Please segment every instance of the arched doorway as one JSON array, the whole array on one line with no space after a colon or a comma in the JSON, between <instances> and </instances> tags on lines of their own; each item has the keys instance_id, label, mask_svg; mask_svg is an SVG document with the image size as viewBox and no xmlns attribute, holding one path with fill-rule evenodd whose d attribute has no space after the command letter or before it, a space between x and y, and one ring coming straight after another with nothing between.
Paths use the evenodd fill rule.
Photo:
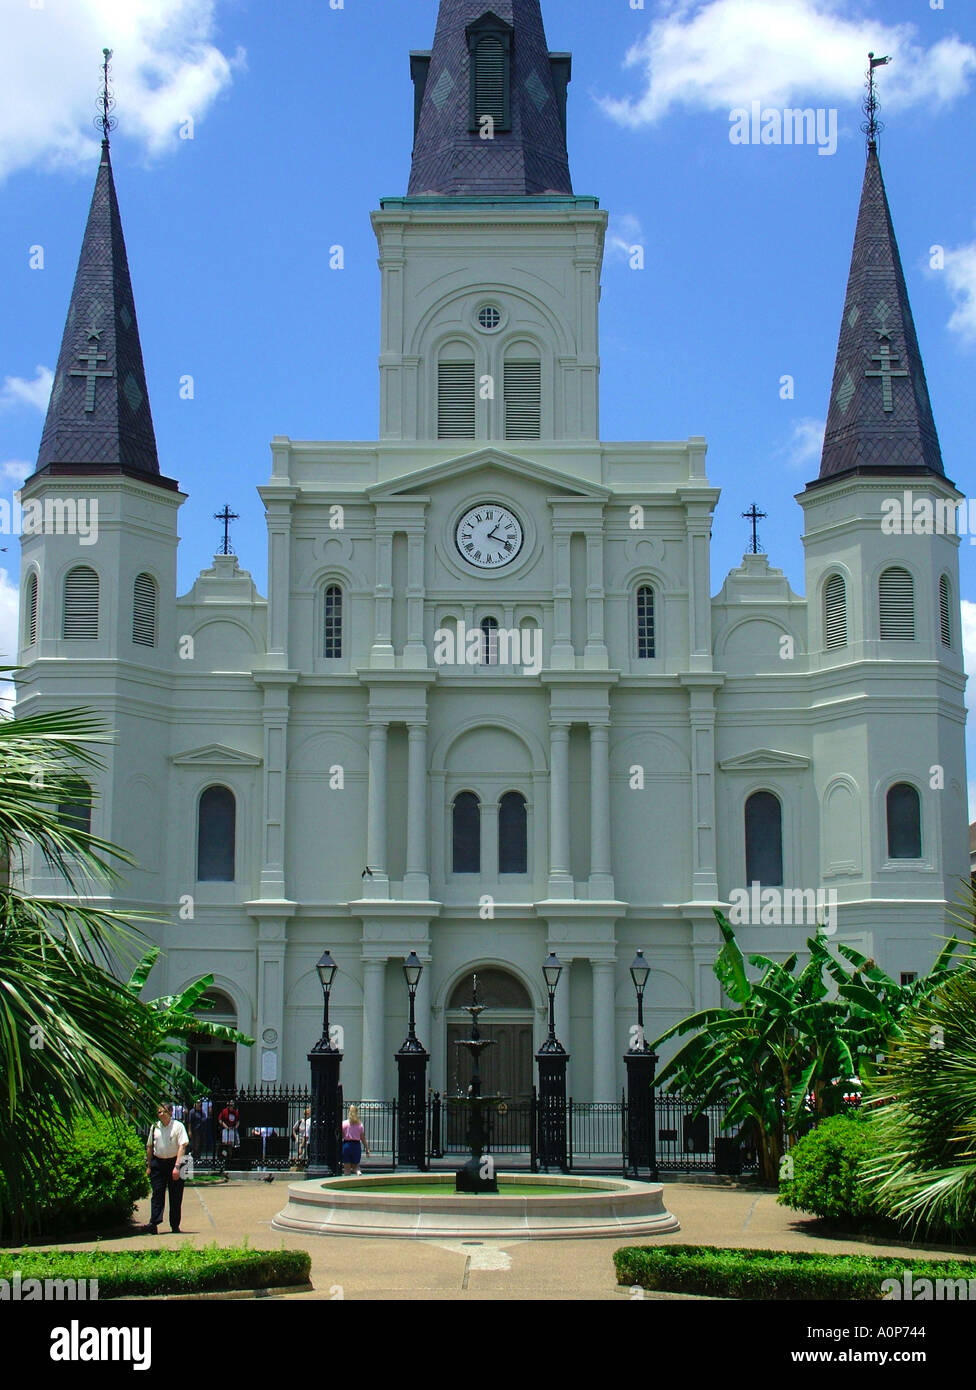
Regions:
<instances>
[{"instance_id":1,"label":"arched doorway","mask_svg":"<svg viewBox=\"0 0 976 1390\"><path fill-rule=\"evenodd\" d=\"M495 1044L482 1052L480 1065L483 1094L502 1093L513 1103L527 1102L531 1098L533 1071L533 1011L531 999L524 985L511 972L495 967L484 967L463 975L452 991L446 1012L447 1036L447 1095L455 1095L466 1090L471 1074L470 1054L455 1045L459 1040L470 1036L470 1015L463 1011L472 998L472 974L477 974L479 1002L487 1006L479 1021L479 1032Z\"/></svg>"},{"instance_id":2,"label":"arched doorway","mask_svg":"<svg viewBox=\"0 0 976 1390\"><path fill-rule=\"evenodd\" d=\"M236 1087L236 1044L211 1037L203 1033L194 1033L189 1038L187 1070L199 1079L208 1090L231 1091ZM223 992L211 988L202 998L212 1001L212 1008L197 1008L196 1013L209 1022L237 1028L237 1012L232 1000Z\"/></svg>"}]
</instances>

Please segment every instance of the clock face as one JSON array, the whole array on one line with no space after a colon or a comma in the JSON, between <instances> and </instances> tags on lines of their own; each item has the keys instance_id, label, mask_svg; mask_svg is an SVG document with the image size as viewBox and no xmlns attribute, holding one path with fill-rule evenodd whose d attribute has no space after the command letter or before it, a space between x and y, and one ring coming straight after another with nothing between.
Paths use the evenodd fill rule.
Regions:
<instances>
[{"instance_id":1,"label":"clock face","mask_svg":"<svg viewBox=\"0 0 976 1390\"><path fill-rule=\"evenodd\" d=\"M471 508L460 519L456 532L456 544L461 555L470 565L483 570L498 570L511 563L520 553L524 539L523 527L513 512L500 504L487 502Z\"/></svg>"}]
</instances>

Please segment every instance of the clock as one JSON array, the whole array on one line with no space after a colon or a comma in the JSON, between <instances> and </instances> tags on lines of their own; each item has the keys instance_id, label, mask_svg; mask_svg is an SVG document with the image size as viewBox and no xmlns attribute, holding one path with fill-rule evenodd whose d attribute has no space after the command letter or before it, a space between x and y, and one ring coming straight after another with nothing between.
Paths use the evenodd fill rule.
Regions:
<instances>
[{"instance_id":1,"label":"clock","mask_svg":"<svg viewBox=\"0 0 976 1390\"><path fill-rule=\"evenodd\" d=\"M470 508L459 520L456 530L456 545L461 556L472 566L485 571L501 569L515 560L523 547L524 535L521 523L511 510L497 503L485 502Z\"/></svg>"}]
</instances>

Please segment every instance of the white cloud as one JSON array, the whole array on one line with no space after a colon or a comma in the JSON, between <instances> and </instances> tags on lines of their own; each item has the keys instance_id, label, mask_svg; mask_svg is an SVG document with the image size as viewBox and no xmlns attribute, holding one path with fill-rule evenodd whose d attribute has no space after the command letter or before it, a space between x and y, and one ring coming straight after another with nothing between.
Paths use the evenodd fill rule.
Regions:
<instances>
[{"instance_id":1,"label":"white cloud","mask_svg":"<svg viewBox=\"0 0 976 1390\"><path fill-rule=\"evenodd\" d=\"M19 488L24 481L34 470L34 464L24 460L15 459L0 462L0 481L13 484L14 488Z\"/></svg>"},{"instance_id":2,"label":"white cloud","mask_svg":"<svg viewBox=\"0 0 976 1390\"><path fill-rule=\"evenodd\" d=\"M52 387L54 372L39 363L35 370L35 376L33 380L16 377L6 377L0 390L0 409L11 408L23 405L29 406L43 413L46 411Z\"/></svg>"},{"instance_id":3,"label":"white cloud","mask_svg":"<svg viewBox=\"0 0 976 1390\"><path fill-rule=\"evenodd\" d=\"M801 471L814 464L819 464L822 452L826 424L824 420L811 417L803 417L794 423L790 438L784 450L788 466Z\"/></svg>"},{"instance_id":4,"label":"white cloud","mask_svg":"<svg viewBox=\"0 0 976 1390\"><path fill-rule=\"evenodd\" d=\"M625 66L642 69L645 89L635 97L605 97L600 104L620 124L635 127L658 122L676 105L709 110L726 110L758 100L774 106L789 105L802 98L816 105L855 106L862 98L867 51L891 55L894 62L882 71L881 100L887 110L923 103L946 104L965 94L976 71L976 48L950 35L926 49L918 43L913 25L885 25L872 18L846 18L847 5L840 0L680 0L653 22L648 32L626 55Z\"/></svg>"},{"instance_id":5,"label":"white cloud","mask_svg":"<svg viewBox=\"0 0 976 1390\"><path fill-rule=\"evenodd\" d=\"M613 214L609 224L606 245L608 259L615 260L630 261L635 245L643 246L643 231L639 219L633 214Z\"/></svg>"},{"instance_id":6,"label":"white cloud","mask_svg":"<svg viewBox=\"0 0 976 1390\"><path fill-rule=\"evenodd\" d=\"M956 302L956 307L949 321L949 328L958 333L967 342L976 341L976 240L966 245L946 251L944 272L949 290Z\"/></svg>"},{"instance_id":7,"label":"white cloud","mask_svg":"<svg viewBox=\"0 0 976 1390\"><path fill-rule=\"evenodd\" d=\"M90 164L97 152L99 136L94 127L102 48L114 50L110 79L126 135L141 141L147 154L154 155L177 142L179 125L188 115L199 121L244 61L242 51L229 58L214 44L217 0L49 0L37 9L22 0L0 0L4 41L0 49L0 180L14 170L41 162L49 166Z\"/></svg>"}]
</instances>

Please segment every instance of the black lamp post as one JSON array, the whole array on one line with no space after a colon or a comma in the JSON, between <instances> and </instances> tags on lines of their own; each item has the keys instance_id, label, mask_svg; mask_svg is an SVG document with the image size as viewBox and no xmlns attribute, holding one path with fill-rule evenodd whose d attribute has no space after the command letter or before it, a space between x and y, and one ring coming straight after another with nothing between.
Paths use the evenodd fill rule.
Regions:
<instances>
[{"instance_id":1,"label":"black lamp post","mask_svg":"<svg viewBox=\"0 0 976 1390\"><path fill-rule=\"evenodd\" d=\"M567 1169L567 1114L566 1075L569 1055L556 1037L554 1010L555 991L564 966L552 951L542 966L549 999L549 1021L547 1038L536 1055L538 1067L538 1155L540 1167L545 1171L557 1166L564 1173Z\"/></svg>"},{"instance_id":2,"label":"black lamp post","mask_svg":"<svg viewBox=\"0 0 976 1390\"><path fill-rule=\"evenodd\" d=\"M398 1125L399 1137L398 1150L399 1160L403 1165L416 1167L423 1172L427 1166L425 1136L427 1067L429 1054L417 1038L415 1030L415 996L424 965L412 950L404 962L403 970L409 993L409 1013L408 1036L395 1056L398 1072Z\"/></svg>"},{"instance_id":3,"label":"black lamp post","mask_svg":"<svg viewBox=\"0 0 976 1390\"><path fill-rule=\"evenodd\" d=\"M649 1169L651 1180L657 1181L655 1096L653 1082L658 1060L646 1040L644 1028L643 1005L644 990L650 971L642 950L638 950L630 969L637 996L637 1028L632 1030L631 1044L624 1058L627 1072L628 1140L628 1168L633 1177L640 1177L640 1169Z\"/></svg>"},{"instance_id":4,"label":"black lamp post","mask_svg":"<svg viewBox=\"0 0 976 1390\"><path fill-rule=\"evenodd\" d=\"M341 1120L341 1109L339 1079L343 1052L332 1041L329 1020L329 1005L331 988L338 968L327 948L316 965L323 992L323 1014L322 1037L308 1055L311 1069L311 1120L309 1137L307 1174L309 1178L333 1175L339 1172L339 1135Z\"/></svg>"}]
</instances>

